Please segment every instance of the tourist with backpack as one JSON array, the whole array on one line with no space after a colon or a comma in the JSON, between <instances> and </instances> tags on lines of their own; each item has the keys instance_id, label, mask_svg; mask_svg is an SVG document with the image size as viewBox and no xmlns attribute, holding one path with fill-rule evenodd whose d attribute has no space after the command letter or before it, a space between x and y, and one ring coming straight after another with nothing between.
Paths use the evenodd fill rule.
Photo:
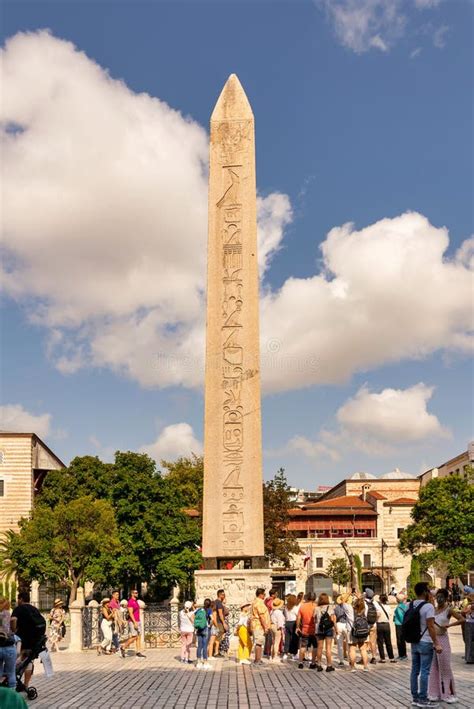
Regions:
<instances>
[{"instance_id":1,"label":"tourist with backpack","mask_svg":"<svg viewBox=\"0 0 474 709\"><path fill-rule=\"evenodd\" d=\"M21 660L26 659L38 646L46 634L46 621L38 609L30 603L30 592L26 590L18 593L18 603L12 613L12 628L16 635L20 637L21 641ZM23 683L27 690L33 671L33 664L29 663L25 669Z\"/></svg>"},{"instance_id":2,"label":"tourist with backpack","mask_svg":"<svg viewBox=\"0 0 474 709\"><path fill-rule=\"evenodd\" d=\"M194 613L194 629L196 633L197 643L197 661L196 668L207 670L213 669L208 661L208 653L207 649L208 641L208 615L204 606L204 603L197 603L195 612Z\"/></svg>"},{"instance_id":3,"label":"tourist with backpack","mask_svg":"<svg viewBox=\"0 0 474 709\"><path fill-rule=\"evenodd\" d=\"M432 604L430 591L426 582L418 582L414 589L417 600L411 601L405 613L402 626L402 632L405 641L411 644L412 667L411 669L410 684L413 701L411 706L424 707L437 707L439 703L428 700L428 683L434 651L439 654L443 651L436 635L435 622L435 612Z\"/></svg>"},{"instance_id":4,"label":"tourist with backpack","mask_svg":"<svg viewBox=\"0 0 474 709\"><path fill-rule=\"evenodd\" d=\"M323 671L321 663L323 652L325 649L326 659L326 672L331 672L335 669L332 663L332 648L336 618L333 606L329 604L329 596L325 593L320 593L317 606L315 610L315 622L317 641L317 671Z\"/></svg>"},{"instance_id":5,"label":"tourist with backpack","mask_svg":"<svg viewBox=\"0 0 474 709\"><path fill-rule=\"evenodd\" d=\"M351 672L356 672L355 664L356 662L356 648L358 648L361 656L363 667L363 671L368 671L368 658L366 644L369 634L370 629L366 615L366 606L363 598L357 598L353 605L343 601L343 606L348 620L349 634L349 661Z\"/></svg>"},{"instance_id":6,"label":"tourist with backpack","mask_svg":"<svg viewBox=\"0 0 474 709\"><path fill-rule=\"evenodd\" d=\"M365 611L367 620L369 627L369 634L367 640L372 656L370 663L375 665L377 662L376 656L377 654L377 626L376 628L378 609L379 611L378 605L374 599L374 591L367 587L364 592L365 604Z\"/></svg>"}]
</instances>

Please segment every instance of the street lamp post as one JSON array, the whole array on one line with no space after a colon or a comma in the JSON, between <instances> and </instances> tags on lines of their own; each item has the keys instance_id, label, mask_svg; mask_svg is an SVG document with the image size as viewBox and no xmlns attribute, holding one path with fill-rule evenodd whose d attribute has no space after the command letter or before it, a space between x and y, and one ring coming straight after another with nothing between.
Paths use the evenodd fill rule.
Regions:
<instances>
[{"instance_id":1,"label":"street lamp post","mask_svg":"<svg viewBox=\"0 0 474 709\"><path fill-rule=\"evenodd\" d=\"M384 557L384 553L388 546L385 542L383 538L382 537L381 544L381 564L382 586L382 593L385 593L385 576Z\"/></svg>"}]
</instances>

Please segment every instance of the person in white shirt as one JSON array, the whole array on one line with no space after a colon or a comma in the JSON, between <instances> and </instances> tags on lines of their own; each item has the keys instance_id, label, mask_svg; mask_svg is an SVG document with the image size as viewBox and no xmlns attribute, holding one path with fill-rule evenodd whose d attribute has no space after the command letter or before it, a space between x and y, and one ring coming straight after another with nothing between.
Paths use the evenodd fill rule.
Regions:
<instances>
[{"instance_id":1,"label":"person in white shirt","mask_svg":"<svg viewBox=\"0 0 474 709\"><path fill-rule=\"evenodd\" d=\"M193 603L190 601L186 601L183 608L179 613L179 625L181 636L181 662L185 664L191 663L190 654L190 650L194 636L194 620Z\"/></svg>"},{"instance_id":2,"label":"person in white shirt","mask_svg":"<svg viewBox=\"0 0 474 709\"><path fill-rule=\"evenodd\" d=\"M279 658L280 647L285 627L285 617L282 609L284 604L282 599L275 598L273 602L272 609L270 616L272 626L273 640L271 652L271 659L274 660Z\"/></svg>"},{"instance_id":3,"label":"person in white shirt","mask_svg":"<svg viewBox=\"0 0 474 709\"><path fill-rule=\"evenodd\" d=\"M377 613L376 634L377 632L377 644L380 658L379 662L384 663L386 662L385 658L384 643L386 648L389 659L391 663L395 663L394 653L391 638L391 623L393 612L388 603L388 599L387 595L383 594L379 598L379 602L374 602L376 607Z\"/></svg>"},{"instance_id":4,"label":"person in white shirt","mask_svg":"<svg viewBox=\"0 0 474 709\"><path fill-rule=\"evenodd\" d=\"M284 649L283 660L286 660L289 656L292 660L297 657L299 646L299 639L296 633L296 623L299 607L296 596L290 593L286 598L286 604L284 610L285 621L284 642Z\"/></svg>"}]
</instances>

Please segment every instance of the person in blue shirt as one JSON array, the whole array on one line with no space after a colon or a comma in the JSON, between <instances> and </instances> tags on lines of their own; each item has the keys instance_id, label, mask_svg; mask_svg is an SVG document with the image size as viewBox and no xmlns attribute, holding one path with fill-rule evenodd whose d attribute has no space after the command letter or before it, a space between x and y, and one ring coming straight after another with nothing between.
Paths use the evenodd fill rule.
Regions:
<instances>
[{"instance_id":1,"label":"person in blue shirt","mask_svg":"<svg viewBox=\"0 0 474 709\"><path fill-rule=\"evenodd\" d=\"M405 612L408 607L406 603L406 598L404 594L396 594L397 605L393 615L396 632L396 636L398 653L398 660L407 660L407 650L406 643L402 636L402 625Z\"/></svg>"}]
</instances>

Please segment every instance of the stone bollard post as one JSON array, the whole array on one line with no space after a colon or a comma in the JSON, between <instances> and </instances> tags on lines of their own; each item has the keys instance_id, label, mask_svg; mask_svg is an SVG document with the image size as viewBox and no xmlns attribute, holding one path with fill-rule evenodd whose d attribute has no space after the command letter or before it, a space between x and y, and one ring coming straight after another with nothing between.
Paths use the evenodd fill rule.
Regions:
<instances>
[{"instance_id":1,"label":"stone bollard post","mask_svg":"<svg viewBox=\"0 0 474 709\"><path fill-rule=\"evenodd\" d=\"M173 595L169 603L170 609L169 647L175 647L177 644L177 639L179 636L179 586L175 586L173 589Z\"/></svg>"},{"instance_id":2,"label":"stone bollard post","mask_svg":"<svg viewBox=\"0 0 474 709\"><path fill-rule=\"evenodd\" d=\"M82 588L78 588L76 600L71 603L69 607L70 619L70 642L67 650L71 652L77 652L82 650L82 644L83 640L82 633L82 621L83 623L82 610L84 607L84 593Z\"/></svg>"}]
</instances>

